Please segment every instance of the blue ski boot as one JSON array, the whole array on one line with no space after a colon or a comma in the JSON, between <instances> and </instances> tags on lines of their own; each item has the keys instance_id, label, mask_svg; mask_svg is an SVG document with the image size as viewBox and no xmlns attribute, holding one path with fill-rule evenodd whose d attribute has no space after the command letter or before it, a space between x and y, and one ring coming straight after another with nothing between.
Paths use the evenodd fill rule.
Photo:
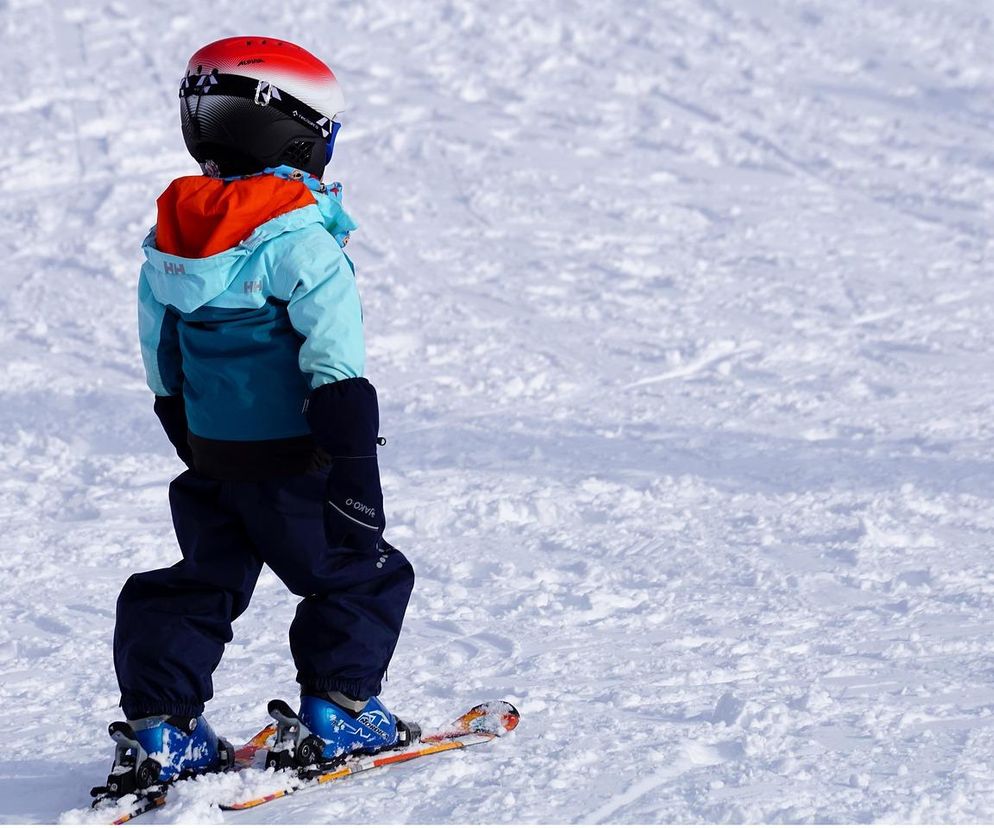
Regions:
<instances>
[{"instance_id":1,"label":"blue ski boot","mask_svg":"<svg viewBox=\"0 0 994 828\"><path fill-rule=\"evenodd\" d=\"M351 755L368 755L390 748L406 746L420 738L420 728L404 723L387 710L375 696L363 701L355 701L341 694L332 692L320 695L302 695L299 715L284 702L277 700L270 702L269 711L278 723L275 745L267 754L266 766L277 768L301 767L332 762Z\"/></svg>"},{"instance_id":2,"label":"blue ski boot","mask_svg":"<svg viewBox=\"0 0 994 828\"><path fill-rule=\"evenodd\" d=\"M234 766L234 751L230 743L218 737L204 717L177 717L155 716L127 722L114 722L109 727L110 736L116 743L114 765L105 788L93 788L92 795L105 798L118 798L127 794L165 786L177 779L192 776L202 772L226 770Z\"/></svg>"}]
</instances>

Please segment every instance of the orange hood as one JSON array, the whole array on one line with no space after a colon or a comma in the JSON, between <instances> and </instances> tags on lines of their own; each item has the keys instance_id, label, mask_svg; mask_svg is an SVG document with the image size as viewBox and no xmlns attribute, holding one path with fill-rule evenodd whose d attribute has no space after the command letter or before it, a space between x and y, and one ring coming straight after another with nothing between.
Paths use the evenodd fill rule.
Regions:
<instances>
[{"instance_id":1,"label":"orange hood","mask_svg":"<svg viewBox=\"0 0 994 828\"><path fill-rule=\"evenodd\" d=\"M185 258L206 258L234 247L251 235L258 226L293 210L315 204L315 199L305 183L266 175L228 181L204 176L188 176L175 179L157 200L158 214L154 245L160 252Z\"/></svg>"}]
</instances>

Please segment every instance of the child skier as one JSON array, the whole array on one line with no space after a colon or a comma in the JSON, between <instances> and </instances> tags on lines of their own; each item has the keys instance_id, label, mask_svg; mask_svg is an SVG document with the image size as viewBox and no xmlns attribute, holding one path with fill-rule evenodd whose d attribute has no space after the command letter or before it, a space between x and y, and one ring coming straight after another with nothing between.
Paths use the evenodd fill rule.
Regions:
<instances>
[{"instance_id":1,"label":"child skier","mask_svg":"<svg viewBox=\"0 0 994 828\"><path fill-rule=\"evenodd\" d=\"M213 694L211 676L232 636L232 622L245 610L264 563L301 599L288 635L301 690L299 720L318 740L319 759L391 746L404 738L403 726L376 697L398 638L415 576L407 559L383 540L384 516L377 460L378 410L376 391L365 378L361 308L352 263L342 249L356 225L340 205L340 186L320 181L332 154L344 100L332 70L310 53L284 40L239 36L211 43L192 55L179 91L184 142L206 175L178 178L158 197L158 222L147 238L138 289L141 350L156 414L187 469L172 482L169 494L174 525L183 558L174 566L131 576L118 601L113 653L127 721L110 729L119 746L137 751L130 781L119 779L119 792L230 764L231 752L203 717L204 704Z\"/></svg>"}]
</instances>

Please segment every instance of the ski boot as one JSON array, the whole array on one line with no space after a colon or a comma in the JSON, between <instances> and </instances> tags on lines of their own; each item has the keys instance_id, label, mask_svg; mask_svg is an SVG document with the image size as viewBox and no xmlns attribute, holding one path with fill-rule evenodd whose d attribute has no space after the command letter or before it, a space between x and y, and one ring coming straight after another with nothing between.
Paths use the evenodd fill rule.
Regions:
<instances>
[{"instance_id":1,"label":"ski boot","mask_svg":"<svg viewBox=\"0 0 994 828\"><path fill-rule=\"evenodd\" d=\"M92 789L91 793L98 801L109 798L116 799L127 794L157 789L165 789L171 782L207 771L229 770L234 764L234 750L229 742L219 739L204 717L174 717L156 716L128 722L114 722L109 727L110 736L116 743L114 765L105 786Z\"/></svg>"},{"instance_id":2,"label":"ski boot","mask_svg":"<svg viewBox=\"0 0 994 828\"><path fill-rule=\"evenodd\" d=\"M269 703L269 712L277 722L276 738L272 749L266 753L266 766L278 769L294 767L299 768L340 763L347 756L374 754L387 749L405 747L420 738L420 728L397 719L375 696L361 703L337 693L322 695L302 695L299 715L284 702L276 699Z\"/></svg>"}]
</instances>

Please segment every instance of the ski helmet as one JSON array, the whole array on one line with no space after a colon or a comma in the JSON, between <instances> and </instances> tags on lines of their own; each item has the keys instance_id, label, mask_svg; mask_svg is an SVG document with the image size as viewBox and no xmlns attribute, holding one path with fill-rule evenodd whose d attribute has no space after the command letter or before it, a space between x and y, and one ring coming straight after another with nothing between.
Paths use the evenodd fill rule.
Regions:
<instances>
[{"instance_id":1,"label":"ski helmet","mask_svg":"<svg viewBox=\"0 0 994 828\"><path fill-rule=\"evenodd\" d=\"M340 122L336 118L345 108L345 99L331 68L303 48L283 40L261 37L230 37L203 46L191 57L179 90L182 127L186 147L208 175L223 176L242 175L285 164L320 177L331 157Z\"/></svg>"}]
</instances>

